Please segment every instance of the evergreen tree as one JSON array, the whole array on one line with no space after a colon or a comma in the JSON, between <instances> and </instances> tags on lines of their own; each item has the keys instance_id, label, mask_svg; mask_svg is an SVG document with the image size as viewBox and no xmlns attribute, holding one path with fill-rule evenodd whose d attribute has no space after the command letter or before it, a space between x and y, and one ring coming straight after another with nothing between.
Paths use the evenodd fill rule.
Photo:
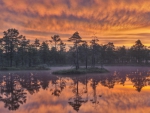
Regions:
<instances>
[{"instance_id":1,"label":"evergreen tree","mask_svg":"<svg viewBox=\"0 0 150 113\"><path fill-rule=\"evenodd\" d=\"M79 64L78 51L78 47L81 42L83 42L81 37L80 37L78 32L76 32L67 40L74 43L74 45L76 54L75 58L76 56L75 64L76 70L79 69Z\"/></svg>"},{"instance_id":2,"label":"evergreen tree","mask_svg":"<svg viewBox=\"0 0 150 113\"><path fill-rule=\"evenodd\" d=\"M49 60L49 50L48 43L46 42L42 42L41 46L40 47L41 59L43 64L46 64Z\"/></svg>"},{"instance_id":3,"label":"evergreen tree","mask_svg":"<svg viewBox=\"0 0 150 113\"><path fill-rule=\"evenodd\" d=\"M14 52L17 51L18 47L17 49L19 40L20 36L19 38L19 34L18 30L14 29L7 29L9 30L2 32L4 33L4 37L2 39L4 48L6 49L4 50L6 54L6 56L8 56L9 65L11 68L13 64Z\"/></svg>"},{"instance_id":4,"label":"evergreen tree","mask_svg":"<svg viewBox=\"0 0 150 113\"><path fill-rule=\"evenodd\" d=\"M96 55L99 56L98 53L99 53L99 49L100 45L98 43L99 40L98 39L95 35L91 41L90 40L91 45L92 59L92 67L95 67L96 57Z\"/></svg>"},{"instance_id":5,"label":"evergreen tree","mask_svg":"<svg viewBox=\"0 0 150 113\"><path fill-rule=\"evenodd\" d=\"M54 46L57 52L57 45L61 40L59 36L60 35L55 35L50 38L52 39L51 42L54 42Z\"/></svg>"},{"instance_id":6,"label":"evergreen tree","mask_svg":"<svg viewBox=\"0 0 150 113\"><path fill-rule=\"evenodd\" d=\"M142 43L140 40L137 40L133 46L132 46L130 50L131 50L131 52L132 56L136 58L136 62L139 63L141 63L143 58L144 58L145 52L145 48L146 48Z\"/></svg>"},{"instance_id":7,"label":"evergreen tree","mask_svg":"<svg viewBox=\"0 0 150 113\"><path fill-rule=\"evenodd\" d=\"M19 44L20 46L18 50L19 55L20 54L21 60L21 64L23 67L26 60L24 59L27 58L27 54L26 56L27 52L27 51L29 44L30 40L27 40L25 36L21 35L21 39L19 40Z\"/></svg>"}]
</instances>

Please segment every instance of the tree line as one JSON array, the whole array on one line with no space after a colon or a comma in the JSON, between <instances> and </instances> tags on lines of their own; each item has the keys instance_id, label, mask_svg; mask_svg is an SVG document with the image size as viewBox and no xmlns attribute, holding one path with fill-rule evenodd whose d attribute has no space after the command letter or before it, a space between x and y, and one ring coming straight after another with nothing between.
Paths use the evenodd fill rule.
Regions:
<instances>
[{"instance_id":1,"label":"tree line","mask_svg":"<svg viewBox=\"0 0 150 113\"><path fill-rule=\"evenodd\" d=\"M3 36L0 40L0 66L3 67L14 67L12 66L18 67L22 66L23 67L28 67L46 64L47 65L54 65L65 64L74 65L78 70L79 68L79 64L81 65L85 65L86 69L89 66L95 67L95 65L101 65L102 68L104 64L149 64L150 56L149 54L150 52L149 48L142 44L143 43L139 40L135 41L135 44L129 48L124 47L126 46L117 47L111 42L106 43L108 44L99 44L99 40L96 36L92 37L90 43L82 39L78 32L75 32L72 36L68 38L68 41L73 43L74 44L68 48L70 49L66 51L66 45L61 39L59 35L55 35L53 36L48 40L42 42L41 43L39 39L35 39L33 43L23 35L20 35L18 30L16 29L7 29L9 30L3 32Z\"/></svg>"}]
</instances>

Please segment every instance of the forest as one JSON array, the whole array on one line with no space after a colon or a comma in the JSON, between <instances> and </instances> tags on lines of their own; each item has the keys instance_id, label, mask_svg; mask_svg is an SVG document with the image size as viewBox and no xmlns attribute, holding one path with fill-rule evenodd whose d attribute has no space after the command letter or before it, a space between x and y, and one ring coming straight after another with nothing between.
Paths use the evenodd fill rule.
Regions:
<instances>
[{"instance_id":1,"label":"forest","mask_svg":"<svg viewBox=\"0 0 150 113\"><path fill-rule=\"evenodd\" d=\"M80 66L85 66L86 68L89 66L95 67L97 65L103 67L103 65L149 65L150 55L149 56L150 51L148 46L147 48L140 40L135 40L135 42L130 48L124 47L126 46L117 47L116 48L113 42L109 42L106 44L98 44L100 43L98 37L94 36L91 39L90 43L85 41L86 40L82 40L82 38L79 34L79 32L75 32L71 37L68 37L68 42L72 42L72 46L67 46L63 41L59 35L50 36L49 40L44 41L42 42L38 39L31 41L28 39L23 35L19 34L19 30L13 28L11 29L7 29L9 30L3 32L3 36L0 40L0 67L24 67L45 66L66 65L71 65L76 67L77 70Z\"/></svg>"}]
</instances>

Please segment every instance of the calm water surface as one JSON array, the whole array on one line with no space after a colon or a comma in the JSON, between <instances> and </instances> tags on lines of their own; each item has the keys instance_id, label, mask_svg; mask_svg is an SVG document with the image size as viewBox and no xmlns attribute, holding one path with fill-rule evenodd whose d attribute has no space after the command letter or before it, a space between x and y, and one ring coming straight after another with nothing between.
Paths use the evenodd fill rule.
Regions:
<instances>
[{"instance_id":1,"label":"calm water surface","mask_svg":"<svg viewBox=\"0 0 150 113\"><path fill-rule=\"evenodd\" d=\"M150 113L150 69L147 67L105 67L111 72L104 74L91 74L80 76L69 77L59 76L55 76L51 74L51 71L29 71L23 72L25 71L19 72L0 72L0 113L78 113L137 113ZM58 69L54 68L56 70Z\"/></svg>"}]
</instances>

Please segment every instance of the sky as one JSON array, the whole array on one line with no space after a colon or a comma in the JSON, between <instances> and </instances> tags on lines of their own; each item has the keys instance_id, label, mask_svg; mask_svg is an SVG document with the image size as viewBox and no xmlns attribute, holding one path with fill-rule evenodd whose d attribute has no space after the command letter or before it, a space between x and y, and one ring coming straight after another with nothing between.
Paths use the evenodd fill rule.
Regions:
<instances>
[{"instance_id":1,"label":"sky","mask_svg":"<svg viewBox=\"0 0 150 113\"><path fill-rule=\"evenodd\" d=\"M106 44L109 42L113 42L115 46L120 46L124 45L129 47L133 45L136 40L140 39L145 46L150 46L150 0L0 0L0 37L3 38L3 32L10 28L14 28L18 30L20 34L24 35L28 39L33 40L37 38L41 41L50 40L52 35L58 34L62 40L66 43L69 37L71 37L74 32L78 31L83 40L90 41L93 36L97 36L100 44Z\"/></svg>"}]
</instances>

